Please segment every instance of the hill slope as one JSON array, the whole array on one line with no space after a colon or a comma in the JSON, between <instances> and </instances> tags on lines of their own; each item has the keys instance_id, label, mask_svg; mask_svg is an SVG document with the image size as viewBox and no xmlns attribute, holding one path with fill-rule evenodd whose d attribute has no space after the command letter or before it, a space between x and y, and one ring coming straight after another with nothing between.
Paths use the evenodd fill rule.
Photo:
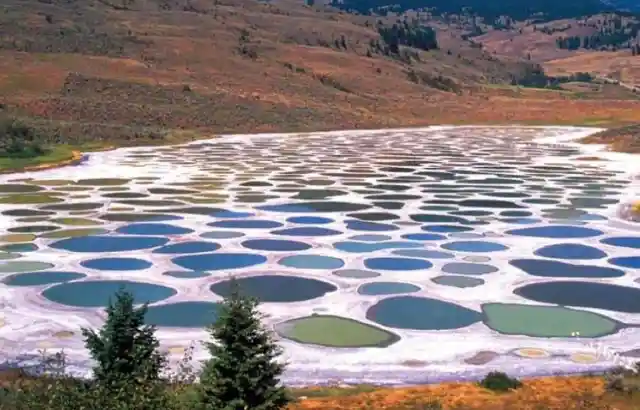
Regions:
<instances>
[{"instance_id":1,"label":"hill slope","mask_svg":"<svg viewBox=\"0 0 640 410\"><path fill-rule=\"evenodd\" d=\"M47 0L8 0L0 19L0 110L51 130L43 134L52 142L84 143L106 141L119 144L168 142L165 131L187 130L201 132L259 132L402 126L439 123L480 122L564 122L607 121L628 122L640 116L636 101L626 97L604 102L581 93L515 88L507 85L527 72L525 62L514 59L501 60L461 39L458 31L443 24L436 28L440 49L427 51L401 46L399 53L391 54L378 32L376 18L357 16L321 6L309 7L297 1L282 0L266 3L249 0ZM396 20L391 16L381 23L387 27Z\"/></svg>"}]
</instances>

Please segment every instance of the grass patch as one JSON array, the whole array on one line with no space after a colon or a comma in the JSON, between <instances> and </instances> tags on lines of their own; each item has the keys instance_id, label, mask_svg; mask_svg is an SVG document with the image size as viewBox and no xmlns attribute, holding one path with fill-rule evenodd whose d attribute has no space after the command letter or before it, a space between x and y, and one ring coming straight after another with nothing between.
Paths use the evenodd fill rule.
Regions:
<instances>
[{"instance_id":1,"label":"grass patch","mask_svg":"<svg viewBox=\"0 0 640 410\"><path fill-rule=\"evenodd\" d=\"M30 167L46 165L58 163L65 161L71 161L74 157L74 150L71 146L59 145L61 146L56 146L50 149L43 155L32 157L15 158L7 157L0 157L0 172L5 171L18 171L25 168Z\"/></svg>"}]
</instances>

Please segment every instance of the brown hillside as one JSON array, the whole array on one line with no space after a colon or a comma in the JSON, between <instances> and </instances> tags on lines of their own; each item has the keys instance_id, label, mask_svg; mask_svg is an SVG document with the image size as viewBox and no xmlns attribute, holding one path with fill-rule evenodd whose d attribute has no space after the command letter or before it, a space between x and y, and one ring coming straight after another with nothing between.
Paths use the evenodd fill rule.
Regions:
<instances>
[{"instance_id":1,"label":"brown hillside","mask_svg":"<svg viewBox=\"0 0 640 410\"><path fill-rule=\"evenodd\" d=\"M576 72L590 72L598 74L604 77L608 77L633 85L640 86L640 56L632 56L628 50L614 52L584 52L565 58L561 58L545 62L544 67L550 75L564 75Z\"/></svg>"},{"instance_id":2,"label":"brown hillside","mask_svg":"<svg viewBox=\"0 0 640 410\"><path fill-rule=\"evenodd\" d=\"M522 72L522 62L504 62L472 46L444 28L440 32L441 51L415 51L410 60L366 53L371 39L378 39L373 17L356 16L321 7L307 7L299 1L279 0L267 3L246 0L6 0L0 18L0 109L54 128L53 139L79 143L89 140L118 139L117 143L167 142L163 130L199 130L205 132L252 132L398 126L470 122L589 123L628 122L640 119L640 110L636 99L584 98L584 94L540 91L503 87Z\"/></svg>"}]
</instances>

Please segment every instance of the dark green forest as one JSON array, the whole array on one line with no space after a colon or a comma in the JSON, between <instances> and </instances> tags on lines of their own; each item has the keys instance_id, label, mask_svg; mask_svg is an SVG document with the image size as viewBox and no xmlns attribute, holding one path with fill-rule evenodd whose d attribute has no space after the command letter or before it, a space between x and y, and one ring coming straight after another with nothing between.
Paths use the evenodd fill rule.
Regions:
<instances>
[{"instance_id":1,"label":"dark green forest","mask_svg":"<svg viewBox=\"0 0 640 410\"><path fill-rule=\"evenodd\" d=\"M541 20L551 20L596 14L602 12L616 10L613 6L605 4L599 0L564 0L560 1L550 0L466 0L333 0L331 5L347 10L356 11L367 15L372 12L384 14L385 10L404 11L411 9L417 10L431 9L434 14L460 14L464 12L481 17L488 21L493 21L502 16L508 16L516 20L523 20L533 18Z\"/></svg>"}]
</instances>

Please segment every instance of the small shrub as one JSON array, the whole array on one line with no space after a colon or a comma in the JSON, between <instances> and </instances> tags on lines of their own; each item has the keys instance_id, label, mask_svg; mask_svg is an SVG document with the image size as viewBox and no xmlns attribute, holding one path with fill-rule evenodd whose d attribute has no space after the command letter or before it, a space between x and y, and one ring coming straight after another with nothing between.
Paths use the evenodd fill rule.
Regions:
<instances>
[{"instance_id":1,"label":"small shrub","mask_svg":"<svg viewBox=\"0 0 640 410\"><path fill-rule=\"evenodd\" d=\"M518 389L522 386L521 382L515 378L511 378L506 373L494 371L487 374L480 382L480 386L486 389L497 392L506 392L512 390Z\"/></svg>"},{"instance_id":2,"label":"small shrub","mask_svg":"<svg viewBox=\"0 0 640 410\"><path fill-rule=\"evenodd\" d=\"M614 393L619 393L633 395L640 392L640 374L636 371L623 368L616 368L605 374L605 387L607 391Z\"/></svg>"}]
</instances>

